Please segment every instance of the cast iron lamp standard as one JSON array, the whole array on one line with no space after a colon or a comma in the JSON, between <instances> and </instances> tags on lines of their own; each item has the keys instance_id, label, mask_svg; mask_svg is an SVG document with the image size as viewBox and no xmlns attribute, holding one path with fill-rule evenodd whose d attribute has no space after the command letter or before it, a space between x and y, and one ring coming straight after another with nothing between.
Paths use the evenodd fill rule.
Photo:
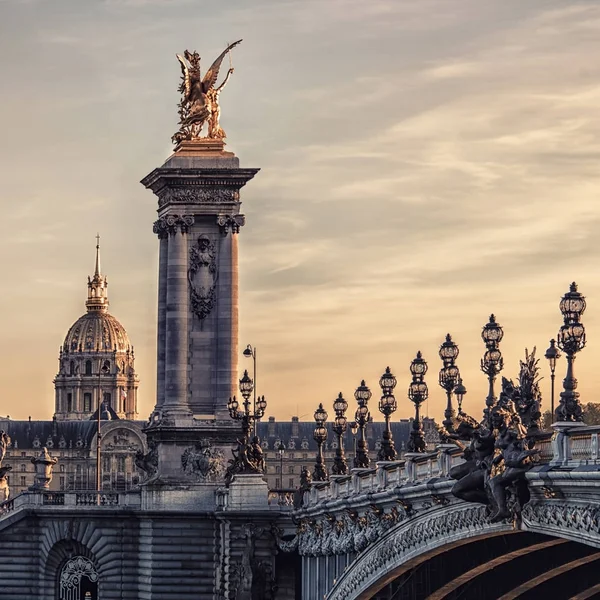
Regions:
<instances>
[{"instance_id":1,"label":"cast iron lamp standard","mask_svg":"<svg viewBox=\"0 0 600 600\"><path fill-rule=\"evenodd\" d=\"M333 405L336 416L332 428L337 437L337 447L332 468L332 474L337 475L344 475L348 473L348 468L344 450L344 435L347 429L347 419L345 415L348 405L347 401L343 397L341 391Z\"/></svg>"},{"instance_id":2,"label":"cast iron lamp standard","mask_svg":"<svg viewBox=\"0 0 600 600\"><path fill-rule=\"evenodd\" d=\"M439 373L439 385L445 390L447 397L447 405L444 414L443 426L449 434L454 432L454 419L455 413L452 402L452 398L453 392L457 384L459 376L459 368L454 364L459 353L459 348L452 340L451 335L447 334L445 342L440 346L439 355L443 362L443 366Z\"/></svg>"},{"instance_id":3,"label":"cast iron lamp standard","mask_svg":"<svg viewBox=\"0 0 600 600\"><path fill-rule=\"evenodd\" d=\"M313 481L327 481L329 478L323 455L323 451L322 447L327 438L327 431L325 424L328 416L321 402L314 414L316 425L313 436L318 445L318 449L315 467L313 473Z\"/></svg>"},{"instance_id":4,"label":"cast iron lamp standard","mask_svg":"<svg viewBox=\"0 0 600 600\"><path fill-rule=\"evenodd\" d=\"M383 433L381 445L377 458L380 461L394 461L396 458L396 453L390 427L390 417L397 408L397 403L393 391L397 383L395 376L391 372L388 365L385 372L381 377L379 383L382 390L382 395L379 402L379 410L384 415L385 421L385 429Z\"/></svg>"},{"instance_id":5,"label":"cast iron lamp standard","mask_svg":"<svg viewBox=\"0 0 600 600\"><path fill-rule=\"evenodd\" d=\"M250 433L256 421L264 416L267 404L264 396L256 398L253 411L251 408L250 397L253 390L253 383L245 369L243 376L239 382L240 391L244 399L243 404L243 410L239 410L239 404L235 397L229 398L228 405L229 414L232 419L241 421L242 427L242 438L238 442L238 448L234 456L233 464L228 468L228 476L238 473L264 473L264 461L259 439L256 435L250 442Z\"/></svg>"},{"instance_id":6,"label":"cast iron lamp standard","mask_svg":"<svg viewBox=\"0 0 600 600\"><path fill-rule=\"evenodd\" d=\"M503 337L503 328L496 322L495 315L491 314L488 322L482 329L481 337L484 342L486 347L486 351L481 361L481 370L488 378L489 386L488 395L486 399L486 407L484 410L484 418L489 425L490 420L491 410L495 404L497 399L495 395L494 384L497 376L503 368L503 359L499 348L499 344Z\"/></svg>"},{"instance_id":7,"label":"cast iron lamp standard","mask_svg":"<svg viewBox=\"0 0 600 600\"><path fill-rule=\"evenodd\" d=\"M358 426L359 436L355 453L354 464L354 468L368 468L370 464L370 460L368 454L368 448L365 431L368 420L370 415L368 407L368 402L372 395L370 390L366 385L363 379L360 385L355 391L354 395L358 405L355 415L355 420Z\"/></svg>"},{"instance_id":8,"label":"cast iron lamp standard","mask_svg":"<svg viewBox=\"0 0 600 600\"><path fill-rule=\"evenodd\" d=\"M545 353L545 357L549 363L551 375L551 418L554 419L555 405L555 373L557 360L562 356L559 350L556 346L556 342L554 338L550 340L550 345Z\"/></svg>"},{"instance_id":9,"label":"cast iron lamp standard","mask_svg":"<svg viewBox=\"0 0 600 600\"><path fill-rule=\"evenodd\" d=\"M565 321L558 333L557 340L559 348L565 352L567 361L567 372L563 384L564 391L560 395L560 403L556 411L556 421L572 421L579 422L583 421L583 414L579 399L579 394L576 390L577 386L577 381L574 375L574 361L578 352L585 347L586 341L585 329L580 319L586 308L585 298L578 292L577 285L574 281L569 290L561 299L559 307Z\"/></svg>"},{"instance_id":10,"label":"cast iron lamp standard","mask_svg":"<svg viewBox=\"0 0 600 600\"><path fill-rule=\"evenodd\" d=\"M422 353L418 351L416 357L412 362L410 366L410 371L412 375L412 380L408 390L408 396L415 406L415 418L413 422L407 446L408 452L424 453L426 450L426 444L420 414L420 406L428 397L428 387L424 380L428 367L426 362L422 357Z\"/></svg>"},{"instance_id":11,"label":"cast iron lamp standard","mask_svg":"<svg viewBox=\"0 0 600 600\"><path fill-rule=\"evenodd\" d=\"M467 391L464 385L461 377L459 377L458 382L454 390L455 395L457 400L458 411L458 415L463 415L462 407L462 403L465 395L466 395Z\"/></svg>"},{"instance_id":12,"label":"cast iron lamp standard","mask_svg":"<svg viewBox=\"0 0 600 600\"><path fill-rule=\"evenodd\" d=\"M255 413L256 411L256 404L257 400L256 395L256 377L257 363L256 359L257 349L249 344L243 352L243 356L247 358L251 357L253 360L253 376L252 381L254 386L253 391L253 407ZM253 430L255 436L256 434L256 422L255 420Z\"/></svg>"}]
</instances>

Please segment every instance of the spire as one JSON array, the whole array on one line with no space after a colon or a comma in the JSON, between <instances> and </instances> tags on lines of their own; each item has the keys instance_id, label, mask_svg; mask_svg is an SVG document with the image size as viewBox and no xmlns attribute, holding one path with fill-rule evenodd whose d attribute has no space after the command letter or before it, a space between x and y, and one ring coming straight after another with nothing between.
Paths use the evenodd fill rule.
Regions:
<instances>
[{"instance_id":1,"label":"spire","mask_svg":"<svg viewBox=\"0 0 600 600\"><path fill-rule=\"evenodd\" d=\"M96 249L96 254L95 271L94 275L99 276L101 272L100 267L100 238L99 233L97 233L96 238L97 242Z\"/></svg>"},{"instance_id":2,"label":"spire","mask_svg":"<svg viewBox=\"0 0 600 600\"><path fill-rule=\"evenodd\" d=\"M96 311L100 311L105 312L109 304L107 294L107 278L101 274L100 259L100 237L97 233L96 240L97 242L96 247L95 268L93 278L88 277L88 298L86 302L86 306L89 312Z\"/></svg>"}]
</instances>

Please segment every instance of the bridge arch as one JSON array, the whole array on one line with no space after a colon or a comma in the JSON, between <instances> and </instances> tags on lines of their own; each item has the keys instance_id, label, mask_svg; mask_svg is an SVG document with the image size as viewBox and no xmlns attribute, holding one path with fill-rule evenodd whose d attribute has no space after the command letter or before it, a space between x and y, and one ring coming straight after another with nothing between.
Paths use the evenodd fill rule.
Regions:
<instances>
[{"instance_id":1,"label":"bridge arch","mask_svg":"<svg viewBox=\"0 0 600 600\"><path fill-rule=\"evenodd\" d=\"M520 531L508 523L490 523L484 506L460 503L434 508L400 523L359 554L334 584L327 596L327 600L349 600L388 597L378 592L411 576L428 561L436 561L439 566L453 554L458 556L480 552L485 548L490 562L484 567L485 560L478 568L469 569L466 578L479 576L488 569L537 551L545 556L561 550L560 545L569 546L569 555L574 557L569 568L580 568L591 563L600 569L600 553L594 549L600 547L600 507L587 505L565 505L560 502L550 501L528 506L524 512ZM453 597L452 590L466 583L456 578L454 583L448 583L440 593L431 595L432 600Z\"/></svg>"}]
</instances>

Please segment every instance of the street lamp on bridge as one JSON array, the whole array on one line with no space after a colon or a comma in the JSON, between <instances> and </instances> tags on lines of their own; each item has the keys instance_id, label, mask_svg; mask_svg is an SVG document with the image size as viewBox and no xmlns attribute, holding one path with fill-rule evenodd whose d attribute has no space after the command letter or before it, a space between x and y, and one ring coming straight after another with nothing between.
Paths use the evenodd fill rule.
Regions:
<instances>
[{"instance_id":1,"label":"street lamp on bridge","mask_svg":"<svg viewBox=\"0 0 600 600\"><path fill-rule=\"evenodd\" d=\"M580 321L586 306L585 297L577 290L577 284L573 281L569 291L561 299L559 307L563 317L564 323L559 330L557 338L559 348L565 352L567 360L567 372L563 384L564 391L560 395L560 404L556 411L557 421L574 421L579 422L583 421L583 413L579 399L579 394L576 390L577 381L574 375L574 361L577 353L585 347L586 338L584 325Z\"/></svg>"},{"instance_id":2,"label":"street lamp on bridge","mask_svg":"<svg viewBox=\"0 0 600 600\"><path fill-rule=\"evenodd\" d=\"M335 475L344 475L348 473L348 468L344 450L344 440L343 436L347 429L347 419L345 415L348 405L347 401L343 397L341 391L333 404L336 415L332 428L337 437L337 445L332 472Z\"/></svg>"},{"instance_id":3,"label":"street lamp on bridge","mask_svg":"<svg viewBox=\"0 0 600 600\"><path fill-rule=\"evenodd\" d=\"M385 428L382 437L381 445L377 457L379 461L394 461L396 458L396 453L390 427L390 418L397 408L397 402L395 397L393 391L397 383L395 376L391 373L389 365L379 380L379 384L382 390L382 395L379 402L379 410L384 415L385 421Z\"/></svg>"},{"instance_id":4,"label":"street lamp on bridge","mask_svg":"<svg viewBox=\"0 0 600 600\"><path fill-rule=\"evenodd\" d=\"M415 406L415 418L413 422L407 446L409 452L414 452L423 453L426 449L426 444L420 414L420 406L428 397L428 388L424 378L428 368L426 361L422 357L422 353L418 351L416 357L412 362L410 366L410 371L412 375L412 380L408 392L408 396Z\"/></svg>"},{"instance_id":5,"label":"street lamp on bridge","mask_svg":"<svg viewBox=\"0 0 600 600\"><path fill-rule=\"evenodd\" d=\"M555 403L555 373L557 360L561 357L561 354L558 348L557 348L555 339L550 339L550 345L545 353L545 357L549 363L551 375L551 418L554 419Z\"/></svg>"},{"instance_id":6,"label":"street lamp on bridge","mask_svg":"<svg viewBox=\"0 0 600 600\"><path fill-rule=\"evenodd\" d=\"M358 427L359 437L356 448L354 462L354 468L368 468L370 464L370 460L368 454L368 448L365 430L370 415L368 407L368 402L372 394L370 390L366 385L365 380L362 380L360 385L356 389L354 395L358 405L355 415L355 420Z\"/></svg>"},{"instance_id":7,"label":"street lamp on bridge","mask_svg":"<svg viewBox=\"0 0 600 600\"><path fill-rule=\"evenodd\" d=\"M313 435L314 440L317 442L318 448L317 456L313 476L313 481L327 481L329 477L323 454L323 445L326 441L327 437L327 430L325 426L328 416L321 402L314 414L316 425Z\"/></svg>"},{"instance_id":8,"label":"street lamp on bridge","mask_svg":"<svg viewBox=\"0 0 600 600\"><path fill-rule=\"evenodd\" d=\"M447 432L454 433L454 420L455 414L452 402L452 396L460 375L459 370L455 363L459 353L459 348L453 341L450 334L448 333L445 340L440 347L439 354L444 366L440 369L438 383L445 390L447 397L447 403L444 415L443 425Z\"/></svg>"},{"instance_id":9,"label":"street lamp on bridge","mask_svg":"<svg viewBox=\"0 0 600 600\"><path fill-rule=\"evenodd\" d=\"M486 351L481 361L481 370L488 378L489 386L488 395L486 399L486 407L484 410L484 418L489 424L491 410L497 400L494 389L494 384L497 376L503 368L503 359L499 349L499 345L503 337L503 329L496 321L495 315L491 314L488 322L482 329L481 337L486 347Z\"/></svg>"}]
</instances>

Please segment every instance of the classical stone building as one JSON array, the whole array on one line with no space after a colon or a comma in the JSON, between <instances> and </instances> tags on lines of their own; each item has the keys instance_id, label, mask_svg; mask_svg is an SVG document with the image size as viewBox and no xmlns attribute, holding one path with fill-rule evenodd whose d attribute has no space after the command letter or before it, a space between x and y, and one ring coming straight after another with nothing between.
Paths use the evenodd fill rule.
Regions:
<instances>
[{"instance_id":1,"label":"classical stone building","mask_svg":"<svg viewBox=\"0 0 600 600\"><path fill-rule=\"evenodd\" d=\"M99 398L121 419L137 420L137 393L139 382L135 369L134 349L125 329L117 319L108 312L108 283L100 268L100 248L98 237L94 274L88 281L87 311L69 329L59 353L59 371L54 380L55 390L55 419L60 420L88 420L99 406Z\"/></svg>"},{"instance_id":2,"label":"classical stone building","mask_svg":"<svg viewBox=\"0 0 600 600\"><path fill-rule=\"evenodd\" d=\"M6 477L13 496L25 491L34 484L34 466L30 460L45 446L59 461L49 489L57 491L80 490L96 490L96 469L98 422L98 403L101 398L100 422L101 440L101 487L102 491L126 490L140 483L140 474L135 463L136 452L147 452L146 438L142 431L145 422L137 420L137 396L139 380L135 371L133 346L123 325L108 312L107 278L101 272L99 243L97 243L94 274L88 281L87 312L69 328L59 352L59 371L54 380L55 392L55 412L52 421L31 420L18 421L0 417L0 429L8 434L11 441L7 449L3 464L12 468Z\"/></svg>"}]
</instances>

